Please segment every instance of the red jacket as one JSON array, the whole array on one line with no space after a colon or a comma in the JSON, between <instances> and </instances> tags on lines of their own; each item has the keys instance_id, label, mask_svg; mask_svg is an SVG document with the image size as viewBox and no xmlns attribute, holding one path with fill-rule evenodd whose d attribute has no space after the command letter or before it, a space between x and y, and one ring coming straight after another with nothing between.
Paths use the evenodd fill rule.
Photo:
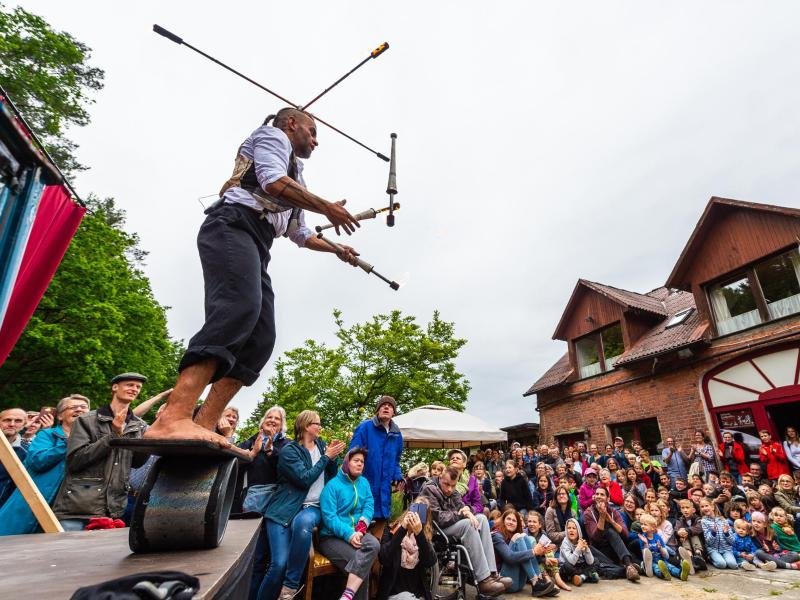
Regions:
<instances>
[{"instance_id":1,"label":"red jacket","mask_svg":"<svg viewBox=\"0 0 800 600\"><path fill-rule=\"evenodd\" d=\"M624 501L624 497L621 486L614 480L610 480L607 484L602 481L599 484L600 487L606 488L609 493L609 501L619 507L622 507Z\"/></svg>"},{"instance_id":2,"label":"red jacket","mask_svg":"<svg viewBox=\"0 0 800 600\"><path fill-rule=\"evenodd\" d=\"M733 442L732 455L734 462L736 463L739 474L749 473L749 468L746 461L745 452L743 446L738 442L734 440ZM725 459L721 457L722 466L724 471L729 471L730 469ZM724 456L725 448L724 442L719 443L719 450Z\"/></svg>"},{"instance_id":3,"label":"red jacket","mask_svg":"<svg viewBox=\"0 0 800 600\"><path fill-rule=\"evenodd\" d=\"M767 465L767 478L770 480L777 480L780 475L785 474L790 475L791 473L784 449L780 442L772 442L766 444L762 443L759 453L761 462Z\"/></svg>"}]
</instances>

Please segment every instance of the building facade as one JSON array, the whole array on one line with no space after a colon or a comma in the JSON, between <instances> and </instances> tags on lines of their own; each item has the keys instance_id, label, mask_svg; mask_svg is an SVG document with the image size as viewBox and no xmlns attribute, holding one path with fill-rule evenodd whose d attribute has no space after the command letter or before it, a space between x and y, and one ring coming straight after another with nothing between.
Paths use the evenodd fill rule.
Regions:
<instances>
[{"instance_id":1,"label":"building facade","mask_svg":"<svg viewBox=\"0 0 800 600\"><path fill-rule=\"evenodd\" d=\"M667 435L687 443L695 430L707 431L716 442L724 428L740 435L752 447L758 444L758 429L770 429L774 439L783 439L786 426L800 424L800 210L794 209L712 197L664 286L643 294L579 279L552 337L567 343L567 352L526 391L524 396L536 395L542 442L572 443L578 439L603 444L620 435L627 441L637 439L653 452Z\"/></svg>"}]
</instances>

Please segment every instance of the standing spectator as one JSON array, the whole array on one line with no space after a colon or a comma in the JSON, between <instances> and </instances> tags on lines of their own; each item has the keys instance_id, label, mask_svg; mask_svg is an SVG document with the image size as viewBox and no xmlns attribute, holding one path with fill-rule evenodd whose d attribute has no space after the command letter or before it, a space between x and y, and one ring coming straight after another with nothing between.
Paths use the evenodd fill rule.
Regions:
<instances>
[{"instance_id":1,"label":"standing spectator","mask_svg":"<svg viewBox=\"0 0 800 600\"><path fill-rule=\"evenodd\" d=\"M56 413L59 424L51 428L53 417L46 413L41 414L42 430L35 438L28 450L24 465L45 501L51 504L64 478L68 437L75 419L89 411L88 399L77 394L61 399L56 408ZM31 509L19 490L16 490L0 510L0 535L13 535L35 533L39 528L38 522Z\"/></svg>"},{"instance_id":2,"label":"standing spectator","mask_svg":"<svg viewBox=\"0 0 800 600\"><path fill-rule=\"evenodd\" d=\"M266 527L271 555L271 563L259 590L258 599L263 600L290 600L297 594L311 545L313 529L321 522L320 496L326 482L335 477L337 469L336 456L344 449L345 443L335 440L328 446L319 436L323 425L316 411L304 410L296 417L294 427L294 440L281 449L278 459L278 487L268 500L265 512Z\"/></svg>"},{"instance_id":3,"label":"standing spectator","mask_svg":"<svg viewBox=\"0 0 800 600\"><path fill-rule=\"evenodd\" d=\"M693 435L693 443L688 456L691 461L698 465L699 472L703 477L707 481L708 475L717 473L717 469L713 446L709 437L702 431L696 430Z\"/></svg>"},{"instance_id":4,"label":"standing spectator","mask_svg":"<svg viewBox=\"0 0 800 600\"><path fill-rule=\"evenodd\" d=\"M111 381L111 402L81 416L74 421L68 440L67 449L66 476L54 504L54 511L67 531L82 530L92 517L122 518L128 502L128 487L131 468L142 466L147 459L146 455L135 454L129 450L110 447L109 442L117 438L141 438L147 424L133 414L130 405L138 396L147 377L140 374L128 372L115 376ZM86 485L87 480L96 482L92 485Z\"/></svg>"},{"instance_id":5,"label":"standing spectator","mask_svg":"<svg viewBox=\"0 0 800 600\"><path fill-rule=\"evenodd\" d=\"M367 600L368 594L370 569L379 552L380 542L366 530L373 517L373 500L368 482L362 477L367 451L361 447L349 450L337 475L326 484L320 499L320 507L322 515L322 525L320 531L320 550L336 567L348 574L345 589L339 600Z\"/></svg>"},{"instance_id":6,"label":"standing spectator","mask_svg":"<svg viewBox=\"0 0 800 600\"><path fill-rule=\"evenodd\" d=\"M796 471L800 470L800 439L796 428L792 426L788 426L785 430L785 438L783 445L786 457L792 470Z\"/></svg>"},{"instance_id":7,"label":"standing spectator","mask_svg":"<svg viewBox=\"0 0 800 600\"><path fill-rule=\"evenodd\" d=\"M681 445L676 445L674 438L670 436L665 441L665 446L662 452L663 463L669 476L673 480L677 477L683 477L685 480L688 474L687 468L690 462L690 458L683 450Z\"/></svg>"},{"instance_id":8,"label":"standing spectator","mask_svg":"<svg viewBox=\"0 0 800 600\"><path fill-rule=\"evenodd\" d=\"M528 510L534 510L534 505L530 490L527 482L517 468L516 463L512 460L507 460L505 470L505 476L501 482L498 494L498 507L504 509L506 504L510 504L517 510L525 516Z\"/></svg>"},{"instance_id":9,"label":"standing spectator","mask_svg":"<svg viewBox=\"0 0 800 600\"><path fill-rule=\"evenodd\" d=\"M459 494L455 488L459 472L448 466L440 477L432 479L422 490L421 496L428 501L436 523L446 535L454 537L465 547L470 560L480 593L491 596L497 596L506 590L511 584L511 579L498 577L495 556L488 521L483 514L473 515L470 508L463 503Z\"/></svg>"},{"instance_id":10,"label":"standing spectator","mask_svg":"<svg viewBox=\"0 0 800 600\"><path fill-rule=\"evenodd\" d=\"M426 510L424 523L416 512L409 510L402 514L394 524L384 529L379 556L382 567L378 589L377 600L401 599L412 600L432 600L426 579L426 571L436 563L436 555L432 545L432 530L430 513ZM420 498L418 503L428 505L427 500Z\"/></svg>"},{"instance_id":11,"label":"standing spectator","mask_svg":"<svg viewBox=\"0 0 800 600\"><path fill-rule=\"evenodd\" d=\"M763 429L758 432L762 442L759 454L761 462L766 465L767 471L767 477L771 483L776 482L779 476L785 474L790 475L791 473L784 449L780 442L772 441L770 431Z\"/></svg>"},{"instance_id":12,"label":"standing spectator","mask_svg":"<svg viewBox=\"0 0 800 600\"><path fill-rule=\"evenodd\" d=\"M392 396L384 395L378 398L375 409L376 415L371 419L366 420L359 424L350 443L350 449L358 447L367 448L368 454L364 474L370 485L374 501L374 519L382 521L389 518L391 511L391 498L392 488L403 480L399 462L403 447L403 439L399 428L392 418L396 415L396 401Z\"/></svg>"},{"instance_id":13,"label":"standing spectator","mask_svg":"<svg viewBox=\"0 0 800 600\"><path fill-rule=\"evenodd\" d=\"M732 435L728 430L722 433L722 441L719 446L717 453L722 463L723 471L727 471L739 482L741 474L750 472L746 462L744 448L739 442L735 441Z\"/></svg>"},{"instance_id":14,"label":"standing spectator","mask_svg":"<svg viewBox=\"0 0 800 600\"><path fill-rule=\"evenodd\" d=\"M625 576L630 582L637 582L640 578L639 571L632 562L632 557L625 544L629 534L620 513L609 506L608 492L604 487L598 487L595 491L593 504L584 513L584 525L586 529L587 537L596 558L598 557L598 552L609 558L614 564L619 565L625 570L618 572L612 568L609 572L613 576Z\"/></svg>"},{"instance_id":15,"label":"standing spectator","mask_svg":"<svg viewBox=\"0 0 800 600\"><path fill-rule=\"evenodd\" d=\"M13 408L0 411L0 428L20 461L24 462L30 441L23 439L21 433L26 426L27 420L27 414L23 409L17 408ZM9 474L4 465L0 462L0 505L1 507L14 490L14 485Z\"/></svg>"},{"instance_id":16,"label":"standing spectator","mask_svg":"<svg viewBox=\"0 0 800 600\"><path fill-rule=\"evenodd\" d=\"M618 467L626 469L631 466L627 458L627 454L625 450L623 437L619 436L616 436L613 441L613 447L612 457L616 460Z\"/></svg>"},{"instance_id":17,"label":"standing spectator","mask_svg":"<svg viewBox=\"0 0 800 600\"><path fill-rule=\"evenodd\" d=\"M252 461L246 467L248 486L243 505L245 511L258 513L264 515L268 500L278 487L278 460L280 452L290 441L286 436L286 414L282 407L276 405L267 410L261 420L258 432L239 446L250 451ZM249 598L255 600L270 562L266 520L262 520L253 559L253 565Z\"/></svg>"},{"instance_id":18,"label":"standing spectator","mask_svg":"<svg viewBox=\"0 0 800 600\"><path fill-rule=\"evenodd\" d=\"M236 438L236 429L240 420L239 409L233 406L228 406L223 412L216 426L216 432L225 437L229 442L233 443Z\"/></svg>"}]
</instances>

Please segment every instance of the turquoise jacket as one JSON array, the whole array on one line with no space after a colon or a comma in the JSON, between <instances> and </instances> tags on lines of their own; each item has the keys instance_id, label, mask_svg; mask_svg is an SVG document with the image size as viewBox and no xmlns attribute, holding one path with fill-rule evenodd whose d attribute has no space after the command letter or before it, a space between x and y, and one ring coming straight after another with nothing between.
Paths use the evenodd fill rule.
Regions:
<instances>
[{"instance_id":1,"label":"turquoise jacket","mask_svg":"<svg viewBox=\"0 0 800 600\"><path fill-rule=\"evenodd\" d=\"M294 517L302 508L303 502L312 484L324 471L324 479L326 483L336 475L337 465L336 461L329 459L325 454L326 444L322 439L317 439L316 443L321 455L320 460L313 466L309 451L295 441L291 442L282 448L279 455L277 468L278 474L277 480L278 488L268 501L264 515L265 519L275 522L287 527Z\"/></svg>"},{"instance_id":2,"label":"turquoise jacket","mask_svg":"<svg viewBox=\"0 0 800 600\"><path fill-rule=\"evenodd\" d=\"M28 449L24 465L45 500L51 505L64 478L67 446L67 436L61 426L45 429L37 433ZM34 533L40 530L38 523L30 508L19 490L15 490L0 510L0 535L12 535Z\"/></svg>"},{"instance_id":3,"label":"turquoise jacket","mask_svg":"<svg viewBox=\"0 0 800 600\"><path fill-rule=\"evenodd\" d=\"M335 477L326 484L320 499L320 505L322 516L320 536L337 537L349 542L350 538L355 532L355 526L362 518L368 526L373 517L374 503L369 483L364 476L360 476L353 480L340 469Z\"/></svg>"}]
</instances>

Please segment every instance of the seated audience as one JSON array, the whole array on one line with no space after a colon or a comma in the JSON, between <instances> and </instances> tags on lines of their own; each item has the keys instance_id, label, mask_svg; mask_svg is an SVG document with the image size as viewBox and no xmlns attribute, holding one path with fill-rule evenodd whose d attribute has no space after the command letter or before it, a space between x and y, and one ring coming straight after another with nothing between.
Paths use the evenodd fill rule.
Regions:
<instances>
[{"instance_id":1,"label":"seated audience","mask_svg":"<svg viewBox=\"0 0 800 600\"><path fill-rule=\"evenodd\" d=\"M459 475L457 480L456 489L461 496L462 502L468 506L475 515L483 513L483 504L481 500L481 493L476 478L466 469L467 459L466 455L463 451L456 449L452 449L447 454L450 467L456 469Z\"/></svg>"},{"instance_id":2,"label":"seated audience","mask_svg":"<svg viewBox=\"0 0 800 600\"><path fill-rule=\"evenodd\" d=\"M531 595L536 597L548 595L554 590L554 584L544 580L538 567L538 563L533 549L534 545L530 537L523 532L522 516L513 508L507 508L495 524L491 534L497 563L501 576L510 578L512 582L507 591L514 593L522 590L526 583L531 584Z\"/></svg>"},{"instance_id":3,"label":"seated audience","mask_svg":"<svg viewBox=\"0 0 800 600\"><path fill-rule=\"evenodd\" d=\"M491 596L497 596L506 590L506 586L498 576L488 521L483 514L473 515L471 509L462 502L460 495L455 488L459 473L455 468L447 467L441 476L432 478L430 482L424 486L420 496L428 500L437 524L446 534L460 541L465 547L471 561L480 593Z\"/></svg>"},{"instance_id":4,"label":"seated audience","mask_svg":"<svg viewBox=\"0 0 800 600\"><path fill-rule=\"evenodd\" d=\"M595 559L587 541L583 538L580 525L576 519L572 518L567 521L565 532L565 536L561 544L559 555L560 575L563 581L571 581L573 585L578 586L587 581L591 583L599 583L600 577L596 570Z\"/></svg>"},{"instance_id":5,"label":"seated audience","mask_svg":"<svg viewBox=\"0 0 800 600\"><path fill-rule=\"evenodd\" d=\"M498 507L502 509L507 504L511 504L513 507L524 515L530 510L534 509L533 501L528 484L524 477L517 468L513 460L508 460L505 466L505 475L500 485L498 496Z\"/></svg>"},{"instance_id":6,"label":"seated audience","mask_svg":"<svg viewBox=\"0 0 800 600\"><path fill-rule=\"evenodd\" d=\"M797 553L800 553L800 543L792 525L789 517L782 507L776 506L769 513L770 527L781 550L785 550Z\"/></svg>"},{"instance_id":7,"label":"seated audience","mask_svg":"<svg viewBox=\"0 0 800 600\"><path fill-rule=\"evenodd\" d=\"M408 509L392 524L384 530L379 553L379 559L382 567L377 596L378 600L430 600L429 582L425 572L436 563L436 555L431 542L432 530L429 512L426 508L424 523L418 513ZM428 505L426 498L418 498L416 503Z\"/></svg>"},{"instance_id":8,"label":"seated audience","mask_svg":"<svg viewBox=\"0 0 800 600\"><path fill-rule=\"evenodd\" d=\"M598 487L595 491L592 505L585 510L583 514L587 537L596 558L603 562L600 553L609 559L610 567L606 573L612 578L624 576L632 582L637 582L640 577L638 569L632 562L630 553L624 543L629 535L619 512L609 506L608 492L604 487ZM614 569L612 565L619 565L620 569Z\"/></svg>"},{"instance_id":9,"label":"seated audience","mask_svg":"<svg viewBox=\"0 0 800 600\"><path fill-rule=\"evenodd\" d=\"M760 549L767 554L761 560L773 560L779 569L800 570L800 553L782 549L772 529L767 522L767 517L764 513L756 511L751 514L751 521L753 532L753 536Z\"/></svg>"},{"instance_id":10,"label":"seated audience","mask_svg":"<svg viewBox=\"0 0 800 600\"><path fill-rule=\"evenodd\" d=\"M685 551L691 554L691 575L696 570L706 570L707 566L704 557L703 531L700 517L697 513L697 509L694 502L688 499L679 500L680 515L676 520L674 527L675 531L675 540L677 544L679 553L686 559Z\"/></svg>"},{"instance_id":11,"label":"seated audience","mask_svg":"<svg viewBox=\"0 0 800 600\"><path fill-rule=\"evenodd\" d=\"M579 519L577 511L573 509L568 488L563 485L559 485L556 489L553 499L545 514L545 531L549 538L559 547L566 534L565 531L567 521L572 518Z\"/></svg>"},{"instance_id":12,"label":"seated audience","mask_svg":"<svg viewBox=\"0 0 800 600\"><path fill-rule=\"evenodd\" d=\"M700 502L701 521L707 554L714 567L721 569L738 569L738 564L732 552L734 535L733 529L724 518L720 516L717 505L708 499L704 497Z\"/></svg>"},{"instance_id":13,"label":"seated audience","mask_svg":"<svg viewBox=\"0 0 800 600\"><path fill-rule=\"evenodd\" d=\"M526 527L524 531L532 541L533 547L533 553L543 574L545 581L552 581L557 587L566 591L571 591L571 588L564 583L560 576L558 565L558 560L555 556L556 551L558 551L559 545L555 544L544 531L544 521L542 516L536 511L531 511L528 515L526 521ZM555 590L549 595L557 595L559 590Z\"/></svg>"},{"instance_id":14,"label":"seated audience","mask_svg":"<svg viewBox=\"0 0 800 600\"><path fill-rule=\"evenodd\" d=\"M649 514L643 514L640 518L641 533L638 535L645 573L649 577L655 576L668 580L673 576L678 577L685 582L688 578L691 564L685 559L680 561L680 567L672 563L670 559L675 555L675 550L670 547L658 531L656 518Z\"/></svg>"},{"instance_id":15,"label":"seated audience","mask_svg":"<svg viewBox=\"0 0 800 600\"><path fill-rule=\"evenodd\" d=\"M579 489L578 498L578 503L581 510L585 510L591 506L594 500L595 491L599 486L597 472L591 467L584 472L584 480Z\"/></svg>"},{"instance_id":16,"label":"seated audience","mask_svg":"<svg viewBox=\"0 0 800 600\"><path fill-rule=\"evenodd\" d=\"M770 558L764 551L759 549L758 544L751 535L752 531L751 524L743 519L736 519L733 524L734 530L733 552L738 564L741 569L751 571L760 568L771 572L777 568L777 563Z\"/></svg>"},{"instance_id":17,"label":"seated audience","mask_svg":"<svg viewBox=\"0 0 800 600\"><path fill-rule=\"evenodd\" d=\"M325 485L320 498L321 523L319 549L338 568L348 574L346 586L339 600L366 600L368 596L368 582L370 570L380 548L380 542L366 530L373 518L373 498L369 483L363 475L367 452L365 448L356 447L348 451L338 474Z\"/></svg>"}]
</instances>

